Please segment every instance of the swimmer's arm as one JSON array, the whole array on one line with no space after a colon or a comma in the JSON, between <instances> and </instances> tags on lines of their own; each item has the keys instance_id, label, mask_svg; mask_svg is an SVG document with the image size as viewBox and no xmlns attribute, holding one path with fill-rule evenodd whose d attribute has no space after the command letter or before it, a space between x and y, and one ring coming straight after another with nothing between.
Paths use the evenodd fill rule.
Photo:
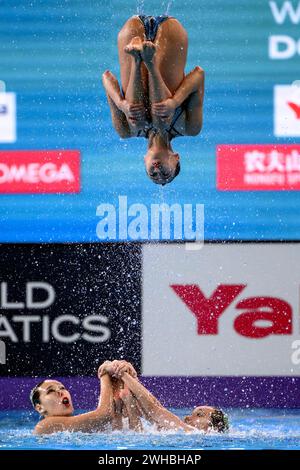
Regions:
<instances>
[{"instance_id":1,"label":"swimmer's arm","mask_svg":"<svg viewBox=\"0 0 300 470\"><path fill-rule=\"evenodd\" d=\"M111 378L108 373L103 373L100 377L100 393L98 405L97 410L105 415L111 415L113 408L113 386Z\"/></svg>"},{"instance_id":2,"label":"swimmer's arm","mask_svg":"<svg viewBox=\"0 0 300 470\"><path fill-rule=\"evenodd\" d=\"M158 116L163 117L172 116L177 108L185 102L185 127L183 130L184 135L196 135L201 131L203 120L204 83L205 77L204 70L198 66L186 76L179 87L175 92L174 96L159 103L155 103L152 108L152 112Z\"/></svg>"},{"instance_id":3,"label":"swimmer's arm","mask_svg":"<svg viewBox=\"0 0 300 470\"><path fill-rule=\"evenodd\" d=\"M201 67L197 66L188 74L187 74L177 90L176 89L175 93L172 98L174 102L175 109L183 104L184 101L193 93L198 92L201 96L203 102L204 90L204 79L205 75L204 71Z\"/></svg>"},{"instance_id":4,"label":"swimmer's arm","mask_svg":"<svg viewBox=\"0 0 300 470\"><path fill-rule=\"evenodd\" d=\"M111 422L111 418L113 413L113 397L111 381L109 375L107 373L101 377L101 382L102 396L100 404L96 410L75 416L67 417L52 417L46 418L39 423L34 430L34 434L40 435L43 434L49 434L66 431L77 432L79 431L84 432L94 432L103 430L106 425Z\"/></svg>"},{"instance_id":5,"label":"swimmer's arm","mask_svg":"<svg viewBox=\"0 0 300 470\"><path fill-rule=\"evenodd\" d=\"M136 398L142 409L147 419L157 424L159 428L167 430L170 429L176 430L177 429L181 429L187 432L193 431L193 428L187 425L182 421L175 415L162 406L158 400L137 380L132 377L127 373L125 373L122 378L124 384L128 386L129 389Z\"/></svg>"},{"instance_id":6,"label":"swimmer's arm","mask_svg":"<svg viewBox=\"0 0 300 470\"><path fill-rule=\"evenodd\" d=\"M121 138L127 138L131 137L131 132L126 116L121 109L123 99L121 93L119 85L117 80L111 72L106 71L102 77L103 85L105 89L108 101L110 108L113 125L116 131Z\"/></svg>"},{"instance_id":7,"label":"swimmer's arm","mask_svg":"<svg viewBox=\"0 0 300 470\"><path fill-rule=\"evenodd\" d=\"M129 429L137 432L141 432L143 431L143 427L141 421L142 414L137 401L136 399L128 389L124 390L122 396L122 400L126 409L128 419L129 423Z\"/></svg>"}]
</instances>

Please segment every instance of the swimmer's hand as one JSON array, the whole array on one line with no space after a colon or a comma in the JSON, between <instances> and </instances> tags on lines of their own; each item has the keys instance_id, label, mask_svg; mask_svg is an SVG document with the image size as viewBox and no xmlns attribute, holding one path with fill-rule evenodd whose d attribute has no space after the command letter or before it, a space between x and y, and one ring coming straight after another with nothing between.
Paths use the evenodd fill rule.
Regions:
<instances>
[{"instance_id":1,"label":"swimmer's hand","mask_svg":"<svg viewBox=\"0 0 300 470\"><path fill-rule=\"evenodd\" d=\"M137 373L133 366L129 362L122 360L120 361L113 361L114 376L120 379L126 372L134 378L138 377L137 376Z\"/></svg>"},{"instance_id":2,"label":"swimmer's hand","mask_svg":"<svg viewBox=\"0 0 300 470\"><path fill-rule=\"evenodd\" d=\"M122 360L119 361L117 360L113 361L105 361L100 367L98 371L98 377L101 378L106 372L110 375L115 378L121 378L126 371L129 375L130 375L135 378L137 377L137 373L134 368L129 362Z\"/></svg>"},{"instance_id":3,"label":"swimmer's hand","mask_svg":"<svg viewBox=\"0 0 300 470\"><path fill-rule=\"evenodd\" d=\"M122 99L120 103L119 108L131 122L133 122L145 120L146 117L146 113L145 108L143 103L138 103L134 104L130 103L125 99Z\"/></svg>"},{"instance_id":4,"label":"swimmer's hand","mask_svg":"<svg viewBox=\"0 0 300 470\"><path fill-rule=\"evenodd\" d=\"M151 108L152 114L153 115L163 120L172 119L176 109L176 103L174 99L173 98L169 98L161 102L155 103L153 103Z\"/></svg>"},{"instance_id":5,"label":"swimmer's hand","mask_svg":"<svg viewBox=\"0 0 300 470\"><path fill-rule=\"evenodd\" d=\"M98 368L98 372L97 374L99 379L104 375L109 373L109 368L112 362L110 361L106 361Z\"/></svg>"}]
</instances>

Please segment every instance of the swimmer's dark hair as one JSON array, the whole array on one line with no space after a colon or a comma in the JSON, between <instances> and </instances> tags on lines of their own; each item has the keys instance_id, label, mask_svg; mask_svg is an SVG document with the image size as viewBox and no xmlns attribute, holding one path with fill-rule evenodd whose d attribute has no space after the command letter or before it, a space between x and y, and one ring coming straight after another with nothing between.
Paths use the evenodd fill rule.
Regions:
<instances>
[{"instance_id":1,"label":"swimmer's dark hair","mask_svg":"<svg viewBox=\"0 0 300 470\"><path fill-rule=\"evenodd\" d=\"M40 394L39 389L41 386L45 381L46 380L43 380L32 389L30 393L30 400L32 404L33 407L36 408L34 407L38 404L40 404Z\"/></svg>"},{"instance_id":2,"label":"swimmer's dark hair","mask_svg":"<svg viewBox=\"0 0 300 470\"><path fill-rule=\"evenodd\" d=\"M221 410L220 409L216 409L212 412L211 417L211 422L213 430L217 431L218 432L223 433L229 430L229 424L227 415Z\"/></svg>"}]
</instances>

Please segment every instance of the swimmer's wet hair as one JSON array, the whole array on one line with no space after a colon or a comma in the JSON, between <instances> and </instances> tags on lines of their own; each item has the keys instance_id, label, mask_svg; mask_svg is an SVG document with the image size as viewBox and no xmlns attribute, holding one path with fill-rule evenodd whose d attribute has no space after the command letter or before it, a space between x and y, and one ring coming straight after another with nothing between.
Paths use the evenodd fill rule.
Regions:
<instances>
[{"instance_id":1,"label":"swimmer's wet hair","mask_svg":"<svg viewBox=\"0 0 300 470\"><path fill-rule=\"evenodd\" d=\"M215 409L211 414L211 422L213 430L217 431L218 432L223 433L229 430L229 423L227 415L221 410L219 409Z\"/></svg>"},{"instance_id":2,"label":"swimmer's wet hair","mask_svg":"<svg viewBox=\"0 0 300 470\"><path fill-rule=\"evenodd\" d=\"M32 404L33 407L36 408L34 407L38 404L40 404L40 393L39 389L41 386L45 381L46 380L43 380L32 389L30 393L30 400Z\"/></svg>"}]
</instances>

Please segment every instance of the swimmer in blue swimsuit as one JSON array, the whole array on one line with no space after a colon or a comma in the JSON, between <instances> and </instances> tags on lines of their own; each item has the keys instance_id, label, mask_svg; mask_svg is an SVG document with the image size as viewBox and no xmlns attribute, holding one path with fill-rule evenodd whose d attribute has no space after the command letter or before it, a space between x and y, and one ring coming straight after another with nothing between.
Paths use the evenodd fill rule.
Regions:
<instances>
[{"instance_id":1,"label":"swimmer in blue swimsuit","mask_svg":"<svg viewBox=\"0 0 300 470\"><path fill-rule=\"evenodd\" d=\"M171 141L175 138L181 136L195 136L201 131L202 125L204 89L204 70L198 66L186 76L184 72L186 61L188 44L187 33L181 24L174 18L164 15L155 17L151 16L139 15L131 18L125 23L118 36L118 44L121 78L121 87L112 73L107 70L103 75L103 82L110 107L113 124L117 132L122 138L143 137L148 140L148 149L144 159L147 174L154 183L163 185L172 181L178 174L180 170L180 161L178 153L174 152Z\"/></svg>"}]
</instances>

